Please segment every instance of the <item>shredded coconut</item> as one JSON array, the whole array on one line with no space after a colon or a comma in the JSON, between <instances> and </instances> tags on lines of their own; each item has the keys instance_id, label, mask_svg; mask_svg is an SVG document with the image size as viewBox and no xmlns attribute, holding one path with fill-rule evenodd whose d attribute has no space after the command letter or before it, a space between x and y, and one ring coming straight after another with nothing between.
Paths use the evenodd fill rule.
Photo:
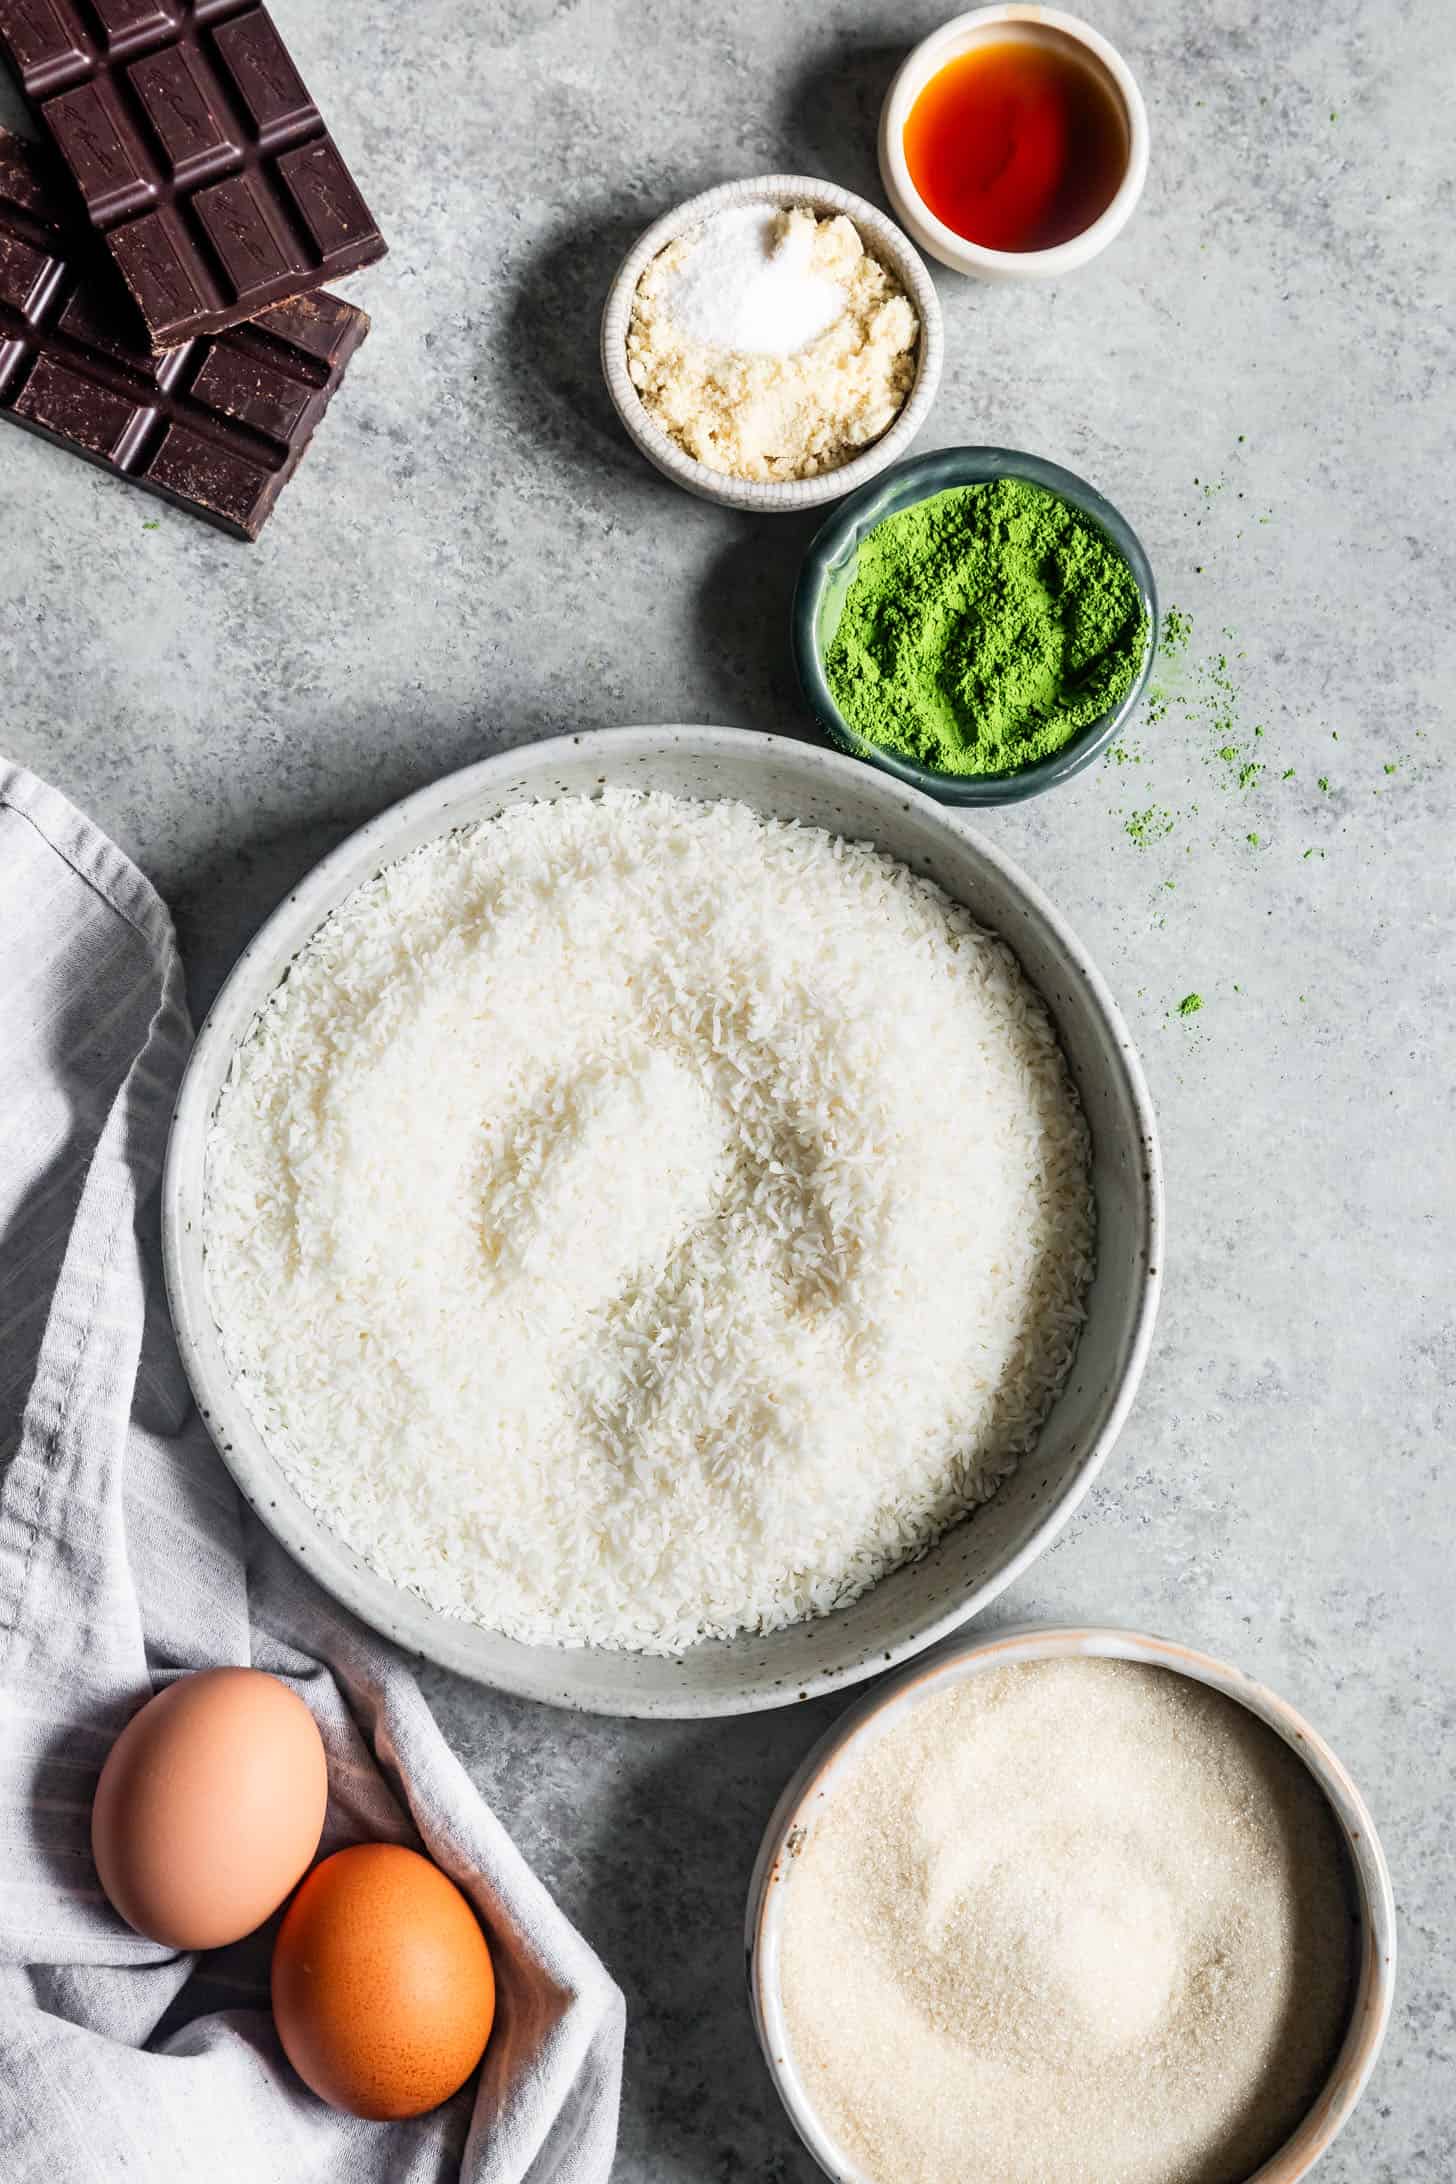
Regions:
<instances>
[{"instance_id":1,"label":"shredded coconut","mask_svg":"<svg viewBox=\"0 0 1456 2184\"><path fill-rule=\"evenodd\" d=\"M800 1837L785 1900L780 1979L792 2054L812 2104L862 2184L1242 2184L1293 2132L1328 2075L1349 2014L1352 1913L1342 1846L1327 1803L1300 1760L1258 1718L1222 1695L1158 1667L1091 1659L1057 1660L986 1672L928 1698L875 1742Z\"/></svg>"},{"instance_id":2,"label":"shredded coconut","mask_svg":"<svg viewBox=\"0 0 1456 2184\"><path fill-rule=\"evenodd\" d=\"M279 1460L316 1511L378 1570L445 1610L528 1640L677 1652L701 1637L772 1628L848 1602L986 1498L1031 1444L1073 1358L1090 1270L1092 1209L1085 1124L1047 1017L1009 952L940 891L866 845L762 819L743 805L613 793L525 807L426 844L349 897L295 960L237 1055L208 1139L205 1253L210 1300L241 1395Z\"/></svg>"}]
</instances>

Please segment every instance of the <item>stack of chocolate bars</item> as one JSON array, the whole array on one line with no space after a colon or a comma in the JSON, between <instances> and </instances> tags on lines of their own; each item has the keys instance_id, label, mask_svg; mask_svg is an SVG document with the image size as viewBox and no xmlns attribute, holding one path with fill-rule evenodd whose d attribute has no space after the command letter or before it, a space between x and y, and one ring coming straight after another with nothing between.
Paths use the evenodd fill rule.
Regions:
<instances>
[{"instance_id":1,"label":"stack of chocolate bars","mask_svg":"<svg viewBox=\"0 0 1456 2184\"><path fill-rule=\"evenodd\" d=\"M0 129L0 414L244 539L257 538L369 328L367 316L322 285L384 255L386 245L265 9L252 0L0 0L0 39L51 141L36 146Z\"/></svg>"}]
</instances>

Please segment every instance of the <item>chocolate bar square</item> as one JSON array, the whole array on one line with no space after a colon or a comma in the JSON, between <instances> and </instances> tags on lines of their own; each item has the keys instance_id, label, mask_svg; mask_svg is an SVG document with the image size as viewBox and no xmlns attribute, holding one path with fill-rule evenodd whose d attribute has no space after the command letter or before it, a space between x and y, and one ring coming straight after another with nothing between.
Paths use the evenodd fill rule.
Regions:
<instances>
[{"instance_id":1,"label":"chocolate bar square","mask_svg":"<svg viewBox=\"0 0 1456 2184\"><path fill-rule=\"evenodd\" d=\"M0 37L79 189L90 220L108 244L158 350L245 322L268 306L299 296L383 255L386 245L264 7L255 0L0 0Z\"/></svg>"},{"instance_id":2,"label":"chocolate bar square","mask_svg":"<svg viewBox=\"0 0 1456 2184\"><path fill-rule=\"evenodd\" d=\"M50 173L38 149L0 130L0 416L38 433L239 537L255 539L293 473L370 322L361 310L322 290L275 307L255 321L154 354L122 282L72 201L64 176ZM106 0L112 12L146 0Z\"/></svg>"}]
</instances>

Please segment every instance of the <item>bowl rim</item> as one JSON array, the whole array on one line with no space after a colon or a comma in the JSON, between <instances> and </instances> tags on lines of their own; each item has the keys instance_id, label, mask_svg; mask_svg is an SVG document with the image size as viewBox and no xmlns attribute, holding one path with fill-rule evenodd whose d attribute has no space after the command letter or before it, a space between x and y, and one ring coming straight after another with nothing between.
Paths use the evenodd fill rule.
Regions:
<instances>
[{"instance_id":1,"label":"bowl rim","mask_svg":"<svg viewBox=\"0 0 1456 2184\"><path fill-rule=\"evenodd\" d=\"M908 458L874 480L829 515L805 550L790 609L792 650L801 692L820 726L836 746L940 802L972 809L1023 801L1073 778L1102 756L1136 711L1152 678L1160 633L1160 606L1155 575L1142 540L1122 512L1083 477L1064 466L1026 451L983 444L942 448ZM831 569L888 515L961 485L989 483L1004 477L1021 478L1063 498L1100 527L1129 566L1148 620L1148 636L1141 667L1129 690L1116 706L1080 730L1061 751L1011 772L961 776L940 773L864 739L846 722L828 680L815 633L819 607ZM904 491L934 478L921 493Z\"/></svg>"},{"instance_id":2,"label":"bowl rim","mask_svg":"<svg viewBox=\"0 0 1456 2184\"><path fill-rule=\"evenodd\" d=\"M1291 1703L1244 1671L1184 1642L1123 1626L1011 1622L986 1636L961 1636L889 1675L845 1709L791 1775L767 1823L748 1891L745 1938L750 2008L766 2066L789 2119L822 2171L842 2184L870 2184L840 2153L812 2107L792 2057L778 1979L782 1918L794 1853L790 1838L810 1801L829 1797L855 1762L862 1734L875 1740L937 1690L1002 1667L1049 1659L1084 1658L1124 1659L1166 1669L1216 1689L1263 1720L1299 1757L1326 1798L1342 1836L1359 1897L1359 1959L1347 2028L1329 2075L1293 2134L1244 2184L1295 2184L1308 2174L1347 2122L1374 2072L1393 2009L1397 1952L1396 1914L1389 1867L1368 1807L1348 1770L1322 1736Z\"/></svg>"},{"instance_id":3,"label":"bowl rim","mask_svg":"<svg viewBox=\"0 0 1456 2184\"><path fill-rule=\"evenodd\" d=\"M1115 45L1089 22L1069 11L1024 0L1011 0L1011 4L984 6L952 18L914 45L900 65L882 103L878 137L879 165L887 196L914 239L950 271L1004 280L1051 278L1081 268L1107 248L1127 225L1144 191L1150 158L1150 127L1144 98L1132 70ZM1062 243L1033 251L1007 251L976 243L941 221L924 199L912 177L904 149L904 129L915 99L942 66L998 28L1050 31L1083 48L1113 88L1123 108L1128 128L1127 167L1111 200L1094 221Z\"/></svg>"},{"instance_id":4,"label":"bowl rim","mask_svg":"<svg viewBox=\"0 0 1456 2184\"><path fill-rule=\"evenodd\" d=\"M438 821L438 833L480 815L447 816L466 799L486 798L525 764L548 777L563 760L591 761L598 780L625 773L632 760L686 750L696 757L773 760L863 786L864 774L852 759L800 740L742 728L667 724L575 732L509 749L445 775L389 806L332 849L288 892L242 951L201 1023L174 1105L161 1181L162 1253L167 1298L180 1356L204 1424L244 1499L284 1550L351 1612L410 1652L494 1689L573 1710L625 1717L701 1719L771 1710L863 1682L887 1665L911 1660L978 1614L1025 1570L1063 1529L1098 1477L1131 1411L1149 1356L1164 1276L1164 1186L1155 1115L1144 1071L1124 1019L1095 963L1044 892L1004 852L931 799L884 782L883 791L950 832L1006 884L1063 955L1106 1033L1106 1051L1137 1133L1145 1257L1137 1275L1124 1368L1064 1484L1048 1498L1017 1551L979 1583L973 1583L867 1656L852 1644L835 1664L800 1673L787 1685L763 1667L728 1689L704 1690L685 1681L664 1691L634 1689L627 1674L609 1691L580 1688L569 1676L574 1650L516 1644L506 1666L479 1660L480 1626L447 1616L375 1572L305 1504L286 1478L240 1398L222 1353L205 1288L202 1219L206 1135L212 1107L205 1082L216 1061L220 1086L234 1054L296 953L329 914L334 887L352 873L348 891L400 855L401 836L417 821Z\"/></svg>"},{"instance_id":5,"label":"bowl rim","mask_svg":"<svg viewBox=\"0 0 1456 2184\"><path fill-rule=\"evenodd\" d=\"M822 506L856 489L903 453L925 423L937 392L944 362L944 330L940 303L932 278L909 236L884 212L863 197L827 179L803 175L772 173L724 182L679 203L655 219L628 249L609 286L600 321L600 359L607 390L620 420L636 447L663 475L703 499L755 513L793 513ZM920 320L916 376L899 412L884 434L848 463L805 479L764 481L731 478L685 454L649 416L631 379L626 360L626 344L636 287L648 263L675 238L720 210L752 202L809 203L817 210L847 215L904 286Z\"/></svg>"}]
</instances>

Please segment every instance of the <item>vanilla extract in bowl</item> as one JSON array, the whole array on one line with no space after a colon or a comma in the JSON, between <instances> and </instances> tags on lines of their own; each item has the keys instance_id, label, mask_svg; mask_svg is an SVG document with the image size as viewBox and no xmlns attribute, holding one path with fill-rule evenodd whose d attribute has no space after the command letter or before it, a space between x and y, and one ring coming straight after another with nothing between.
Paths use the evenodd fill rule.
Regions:
<instances>
[{"instance_id":1,"label":"vanilla extract in bowl","mask_svg":"<svg viewBox=\"0 0 1456 2184\"><path fill-rule=\"evenodd\" d=\"M904 127L904 151L911 178L925 206L953 233L982 248L1012 253L1050 250L1085 232L1107 210L1130 165L1130 136L1126 114L1106 75L1092 64L1076 41L1055 35L1009 36L974 44L948 61L920 90Z\"/></svg>"}]
</instances>

